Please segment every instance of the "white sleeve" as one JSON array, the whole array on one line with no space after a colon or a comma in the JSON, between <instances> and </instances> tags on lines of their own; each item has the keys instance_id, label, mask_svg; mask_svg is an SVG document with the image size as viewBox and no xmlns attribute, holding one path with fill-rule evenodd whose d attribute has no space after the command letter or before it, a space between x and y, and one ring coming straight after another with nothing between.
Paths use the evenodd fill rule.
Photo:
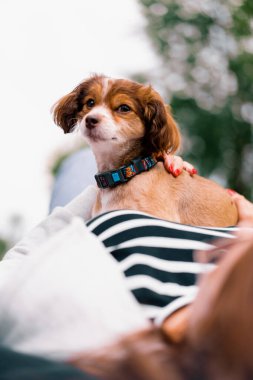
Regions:
<instances>
[{"instance_id":1,"label":"white sleeve","mask_svg":"<svg viewBox=\"0 0 253 380\"><path fill-rule=\"evenodd\" d=\"M25 256L25 260L3 260L17 262L10 274L0 286L0 297L1 301L0 316L0 338L1 344L15 350L36 355L62 360L66 359L80 352L97 348L109 343L127 333L147 326L147 322L143 315L139 305L131 293L126 289L123 275L119 270L118 265L111 255L106 251L95 235L90 232L81 218L74 216L69 224L67 215L64 220L55 217L49 221L56 223L58 227L54 226L54 235L47 222L41 228L45 237L49 237L42 243L37 245L34 235L31 244L34 248L32 255Z\"/></svg>"},{"instance_id":2,"label":"white sleeve","mask_svg":"<svg viewBox=\"0 0 253 380\"><path fill-rule=\"evenodd\" d=\"M39 248L58 232L60 231L70 224L72 220L75 216L79 216L86 220L91 217L91 213L97 194L97 190L95 186L89 186L78 196L67 205L64 207L55 208L52 213L33 229L11 249L6 253L4 257L0 262L0 288L5 285L5 283L11 274L24 258L34 254L38 248Z\"/></svg>"},{"instance_id":3,"label":"white sleeve","mask_svg":"<svg viewBox=\"0 0 253 380\"><path fill-rule=\"evenodd\" d=\"M91 211L95 201L97 193L95 186L90 186L83 191L83 192L67 205L64 207L56 207L51 214L32 230L10 250L6 254L0 264L0 278L1 276L1 267L3 262L5 265L5 260L16 258L22 258L26 255L31 255L35 249L39 248L40 245L47 241L51 237L70 223L74 216L79 216L85 220L89 219L91 216Z\"/></svg>"},{"instance_id":4,"label":"white sleeve","mask_svg":"<svg viewBox=\"0 0 253 380\"><path fill-rule=\"evenodd\" d=\"M91 185L86 188L81 194L76 197L69 203L65 206L65 209L69 211L72 215L81 217L85 220L87 220L91 218L91 214L93 206L95 202L98 191L98 187Z\"/></svg>"}]
</instances>

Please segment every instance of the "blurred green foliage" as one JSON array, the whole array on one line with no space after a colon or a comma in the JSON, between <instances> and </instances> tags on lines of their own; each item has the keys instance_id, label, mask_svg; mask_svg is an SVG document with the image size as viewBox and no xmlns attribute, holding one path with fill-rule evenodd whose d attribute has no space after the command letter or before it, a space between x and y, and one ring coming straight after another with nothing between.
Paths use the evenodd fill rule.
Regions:
<instances>
[{"instance_id":1,"label":"blurred green foliage","mask_svg":"<svg viewBox=\"0 0 253 380\"><path fill-rule=\"evenodd\" d=\"M139 0L143 12L147 20L147 32L160 59L160 64L154 72L136 74L135 79L150 82L159 90L170 103L184 137L183 156L199 169L200 174L215 178L221 183L239 192L252 199L253 165L253 33L253 0Z\"/></svg>"},{"instance_id":2,"label":"blurred green foliage","mask_svg":"<svg viewBox=\"0 0 253 380\"><path fill-rule=\"evenodd\" d=\"M12 214L6 221L4 230L0 230L0 260L1 260L6 252L19 240L23 234L24 228L24 221L23 217L19 214Z\"/></svg>"},{"instance_id":3,"label":"blurred green foliage","mask_svg":"<svg viewBox=\"0 0 253 380\"><path fill-rule=\"evenodd\" d=\"M50 174L54 177L56 177L60 170L64 161L70 156L74 153L80 150L80 149L87 148L87 144L85 142L81 141L80 142L70 149L61 151L55 153L54 157L52 157L52 159L51 163L49 167Z\"/></svg>"},{"instance_id":4,"label":"blurred green foliage","mask_svg":"<svg viewBox=\"0 0 253 380\"><path fill-rule=\"evenodd\" d=\"M8 242L5 240L0 238L0 261L8 249L9 247Z\"/></svg>"},{"instance_id":5,"label":"blurred green foliage","mask_svg":"<svg viewBox=\"0 0 253 380\"><path fill-rule=\"evenodd\" d=\"M56 177L58 173L61 168L62 163L69 157L72 152L67 152L69 153L64 153L61 155L57 156L50 169L50 172L53 177Z\"/></svg>"}]
</instances>

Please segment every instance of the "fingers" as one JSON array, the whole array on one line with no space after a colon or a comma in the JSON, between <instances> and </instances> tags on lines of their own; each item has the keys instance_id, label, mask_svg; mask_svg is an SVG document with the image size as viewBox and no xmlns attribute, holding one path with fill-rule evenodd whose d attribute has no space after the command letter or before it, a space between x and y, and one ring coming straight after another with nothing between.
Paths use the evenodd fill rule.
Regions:
<instances>
[{"instance_id":1,"label":"fingers","mask_svg":"<svg viewBox=\"0 0 253 380\"><path fill-rule=\"evenodd\" d=\"M183 163L183 167L188 173L192 175L197 174L197 170L195 169L193 165L185 161Z\"/></svg>"},{"instance_id":2,"label":"fingers","mask_svg":"<svg viewBox=\"0 0 253 380\"><path fill-rule=\"evenodd\" d=\"M253 204L249 201L243 196L230 189L227 189L227 191L237 206L239 218L239 222L240 226L253 226Z\"/></svg>"},{"instance_id":3,"label":"fingers","mask_svg":"<svg viewBox=\"0 0 253 380\"><path fill-rule=\"evenodd\" d=\"M164 157L164 165L167 171L172 174L176 177L182 173L183 169L183 161L180 157L172 155L165 154Z\"/></svg>"},{"instance_id":4,"label":"fingers","mask_svg":"<svg viewBox=\"0 0 253 380\"><path fill-rule=\"evenodd\" d=\"M197 173L197 170L189 163L185 161L180 157L174 155L164 154L163 157L165 169L175 177L179 176L182 172L183 170L187 171L190 175L193 175Z\"/></svg>"},{"instance_id":5,"label":"fingers","mask_svg":"<svg viewBox=\"0 0 253 380\"><path fill-rule=\"evenodd\" d=\"M182 158L178 156L174 156L171 164L171 170L172 174L176 177L182 173L183 169L183 162Z\"/></svg>"}]
</instances>

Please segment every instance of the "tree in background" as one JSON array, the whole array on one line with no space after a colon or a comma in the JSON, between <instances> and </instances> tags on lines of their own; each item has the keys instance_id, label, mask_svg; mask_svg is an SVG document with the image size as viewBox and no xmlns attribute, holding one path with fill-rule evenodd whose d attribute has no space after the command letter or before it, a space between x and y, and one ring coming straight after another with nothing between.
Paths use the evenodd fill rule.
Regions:
<instances>
[{"instance_id":1,"label":"tree in background","mask_svg":"<svg viewBox=\"0 0 253 380\"><path fill-rule=\"evenodd\" d=\"M147 21L147 30L155 48L161 59L161 63L155 73L140 73L135 76L140 80L151 81L160 92L169 100L184 137L183 152L184 158L195 164L198 168L201 174L215 178L221 183L242 193L249 198L253 196L252 190L253 172L253 116L253 0L139 0Z\"/></svg>"}]
</instances>

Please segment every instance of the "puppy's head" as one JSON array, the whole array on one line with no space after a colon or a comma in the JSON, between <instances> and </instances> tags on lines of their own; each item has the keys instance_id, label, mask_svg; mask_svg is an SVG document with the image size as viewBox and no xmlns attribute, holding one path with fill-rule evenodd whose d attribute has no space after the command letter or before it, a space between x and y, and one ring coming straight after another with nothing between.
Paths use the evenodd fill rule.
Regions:
<instances>
[{"instance_id":1,"label":"puppy's head","mask_svg":"<svg viewBox=\"0 0 253 380\"><path fill-rule=\"evenodd\" d=\"M61 127L65 133L71 132L78 124L85 138L91 145L98 144L105 144L113 149L117 144L121 146L125 144L131 147L131 142L136 143L138 140L144 148L145 153L150 154L160 153L169 151L173 152L178 148L180 140L180 136L175 122L168 108L161 99L160 95L149 86L145 86L138 83L122 79L113 79L102 76L93 76L79 85L70 93L58 101L54 108L54 117L55 123Z\"/></svg>"}]
</instances>

